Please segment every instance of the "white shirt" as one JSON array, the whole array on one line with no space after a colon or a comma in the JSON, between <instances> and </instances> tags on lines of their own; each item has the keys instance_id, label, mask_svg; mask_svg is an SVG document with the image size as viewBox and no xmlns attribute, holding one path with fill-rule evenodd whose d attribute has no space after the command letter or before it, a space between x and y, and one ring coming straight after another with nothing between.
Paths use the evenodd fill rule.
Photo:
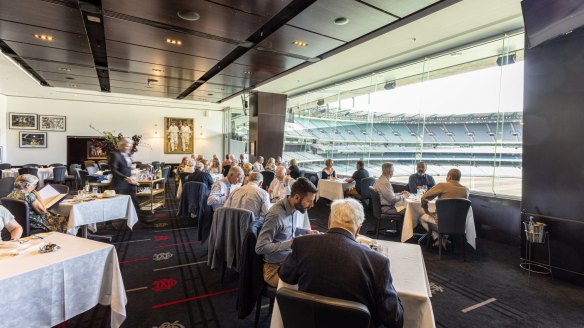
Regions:
<instances>
[{"instance_id":1,"label":"white shirt","mask_svg":"<svg viewBox=\"0 0 584 328\"><path fill-rule=\"evenodd\" d=\"M256 161L253 165L254 171L259 172L263 171L264 169L264 168L263 164L260 163Z\"/></svg>"},{"instance_id":2,"label":"white shirt","mask_svg":"<svg viewBox=\"0 0 584 328\"><path fill-rule=\"evenodd\" d=\"M266 191L259 187L254 183L249 183L244 186L232 192L228 197L224 205L225 206L249 210L254 213L256 221L260 217L264 218L271 206L269 195Z\"/></svg>"},{"instance_id":3,"label":"white shirt","mask_svg":"<svg viewBox=\"0 0 584 328\"><path fill-rule=\"evenodd\" d=\"M396 206L405 201L405 197L403 195L394 193L393 187L388 177L382 175L382 176L378 178L373 187L379 193L380 197L380 202L382 206Z\"/></svg>"},{"instance_id":4,"label":"white shirt","mask_svg":"<svg viewBox=\"0 0 584 328\"><path fill-rule=\"evenodd\" d=\"M4 227L6 225L11 222L14 218L10 211L3 206L0 205L0 229L1 231Z\"/></svg>"},{"instance_id":5,"label":"white shirt","mask_svg":"<svg viewBox=\"0 0 584 328\"><path fill-rule=\"evenodd\" d=\"M232 185L226 177L218 180L212 185L211 190L208 197L207 203L215 209L222 207L225 203L226 200L230 193L236 190L241 185Z\"/></svg>"},{"instance_id":6,"label":"white shirt","mask_svg":"<svg viewBox=\"0 0 584 328\"><path fill-rule=\"evenodd\" d=\"M170 126L168 129L169 134L171 134L173 136L177 136L179 132L179 128L176 126Z\"/></svg>"},{"instance_id":7,"label":"white shirt","mask_svg":"<svg viewBox=\"0 0 584 328\"><path fill-rule=\"evenodd\" d=\"M282 199L286 196L290 195L291 193L291 186L295 181L292 177L285 177L283 181L278 180L280 179L274 178L272 181L269 187L271 199ZM288 183L285 182L287 178L288 178Z\"/></svg>"},{"instance_id":8,"label":"white shirt","mask_svg":"<svg viewBox=\"0 0 584 328\"><path fill-rule=\"evenodd\" d=\"M187 137L190 136L191 132L190 127L188 126L182 126L180 129L181 136Z\"/></svg>"}]
</instances>

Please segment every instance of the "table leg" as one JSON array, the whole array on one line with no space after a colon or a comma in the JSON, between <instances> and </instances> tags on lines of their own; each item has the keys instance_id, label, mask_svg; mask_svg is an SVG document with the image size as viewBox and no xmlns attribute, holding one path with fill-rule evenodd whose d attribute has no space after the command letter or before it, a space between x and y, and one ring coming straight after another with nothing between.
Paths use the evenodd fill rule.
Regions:
<instances>
[{"instance_id":1,"label":"table leg","mask_svg":"<svg viewBox=\"0 0 584 328\"><path fill-rule=\"evenodd\" d=\"M82 238L83 238L87 239L88 237L88 225L86 224L82 226Z\"/></svg>"}]
</instances>

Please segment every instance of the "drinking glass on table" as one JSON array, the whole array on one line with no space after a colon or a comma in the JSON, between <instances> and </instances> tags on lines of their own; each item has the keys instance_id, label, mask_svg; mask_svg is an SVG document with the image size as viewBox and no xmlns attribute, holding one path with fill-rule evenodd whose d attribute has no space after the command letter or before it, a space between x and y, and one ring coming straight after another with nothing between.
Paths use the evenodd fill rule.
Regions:
<instances>
[{"instance_id":1,"label":"drinking glass on table","mask_svg":"<svg viewBox=\"0 0 584 328\"><path fill-rule=\"evenodd\" d=\"M92 186L92 194L95 196L99 195L98 194L98 187L94 186L93 188Z\"/></svg>"}]
</instances>

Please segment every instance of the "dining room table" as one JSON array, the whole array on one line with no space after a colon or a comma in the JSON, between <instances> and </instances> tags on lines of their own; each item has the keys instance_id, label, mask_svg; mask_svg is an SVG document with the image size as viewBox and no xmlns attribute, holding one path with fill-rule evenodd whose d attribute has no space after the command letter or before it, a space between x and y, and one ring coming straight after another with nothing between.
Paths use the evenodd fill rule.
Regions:
<instances>
[{"instance_id":1,"label":"dining room table","mask_svg":"<svg viewBox=\"0 0 584 328\"><path fill-rule=\"evenodd\" d=\"M95 195L89 194L83 198L78 196L64 200L60 202L57 211L68 218L67 233L74 235L77 234L79 227L83 228L83 236L87 237L87 228L93 231L97 230L96 223L119 219L125 219L127 226L131 229L138 221L138 217L133 203L129 195L117 195L107 198L100 194Z\"/></svg>"},{"instance_id":2,"label":"dining room table","mask_svg":"<svg viewBox=\"0 0 584 328\"><path fill-rule=\"evenodd\" d=\"M119 328L125 320L127 299L115 247L113 245L55 232L38 234L15 241L0 242L0 327L52 327L91 309L99 304L111 307L110 327ZM18 249L14 248L7 243L18 243ZM44 253L41 249L54 251Z\"/></svg>"},{"instance_id":3,"label":"dining room table","mask_svg":"<svg viewBox=\"0 0 584 328\"><path fill-rule=\"evenodd\" d=\"M317 200L322 197L328 199L332 201L339 199L343 199L345 196L345 190L355 187L355 182L348 182L344 179L336 178L331 179L321 179L318 181L316 201Z\"/></svg>"},{"instance_id":4,"label":"dining room table","mask_svg":"<svg viewBox=\"0 0 584 328\"><path fill-rule=\"evenodd\" d=\"M425 265L421 249L419 245L371 239L364 236L358 236L356 241L369 247L374 244L379 253L389 258L390 270L393 280L393 284L401 301L403 308L403 328L435 328L435 323L432 305L430 299L432 295ZM273 310L270 328L283 328L284 326L279 306L276 299ZM290 285L280 280L277 288L287 287L294 289L298 289L298 285Z\"/></svg>"},{"instance_id":5,"label":"dining room table","mask_svg":"<svg viewBox=\"0 0 584 328\"><path fill-rule=\"evenodd\" d=\"M401 242L406 242L414 236L414 228L420 223L421 217L426 213L422 207L420 198L412 194L412 195L405 200L405 210L401 238ZM476 232L473 213L471 205L468 211L466 221L466 241L476 250ZM428 203L428 210L431 212L435 212L436 204L435 206L436 198Z\"/></svg>"}]
</instances>

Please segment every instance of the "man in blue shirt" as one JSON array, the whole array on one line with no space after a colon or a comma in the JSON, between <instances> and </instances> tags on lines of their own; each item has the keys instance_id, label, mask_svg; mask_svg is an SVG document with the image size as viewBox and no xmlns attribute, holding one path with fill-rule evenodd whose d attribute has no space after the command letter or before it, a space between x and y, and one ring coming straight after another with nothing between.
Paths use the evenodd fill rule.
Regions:
<instances>
[{"instance_id":1,"label":"man in blue shirt","mask_svg":"<svg viewBox=\"0 0 584 328\"><path fill-rule=\"evenodd\" d=\"M353 196L360 195L361 193L361 186L360 184L362 179L370 177L369 176L369 172L365 169L364 168L364 162L360 160L356 162L356 170L353 174L352 177L345 180L349 183L355 182L355 187L347 190L347 196Z\"/></svg>"},{"instance_id":2,"label":"man in blue shirt","mask_svg":"<svg viewBox=\"0 0 584 328\"><path fill-rule=\"evenodd\" d=\"M291 247L293 238L301 235L319 233L315 230L309 230L297 227L299 225L294 219L294 214L296 210L304 214L309 208L313 207L317 189L308 179L301 177L294 182L291 189L291 194L272 206L267 214L263 225L258 236L255 250L257 254L264 255L264 264L263 268L264 280L271 286L276 287L279 281L278 270L281 264L286 258L291 251Z\"/></svg>"},{"instance_id":3,"label":"man in blue shirt","mask_svg":"<svg viewBox=\"0 0 584 328\"><path fill-rule=\"evenodd\" d=\"M426 186L427 190L431 189L435 185L435 181L431 175L425 173L427 169L427 165L423 162L419 162L417 165L417 173L410 175L409 180L408 187L408 191L411 193L416 194L418 189L420 189L424 186Z\"/></svg>"}]
</instances>

